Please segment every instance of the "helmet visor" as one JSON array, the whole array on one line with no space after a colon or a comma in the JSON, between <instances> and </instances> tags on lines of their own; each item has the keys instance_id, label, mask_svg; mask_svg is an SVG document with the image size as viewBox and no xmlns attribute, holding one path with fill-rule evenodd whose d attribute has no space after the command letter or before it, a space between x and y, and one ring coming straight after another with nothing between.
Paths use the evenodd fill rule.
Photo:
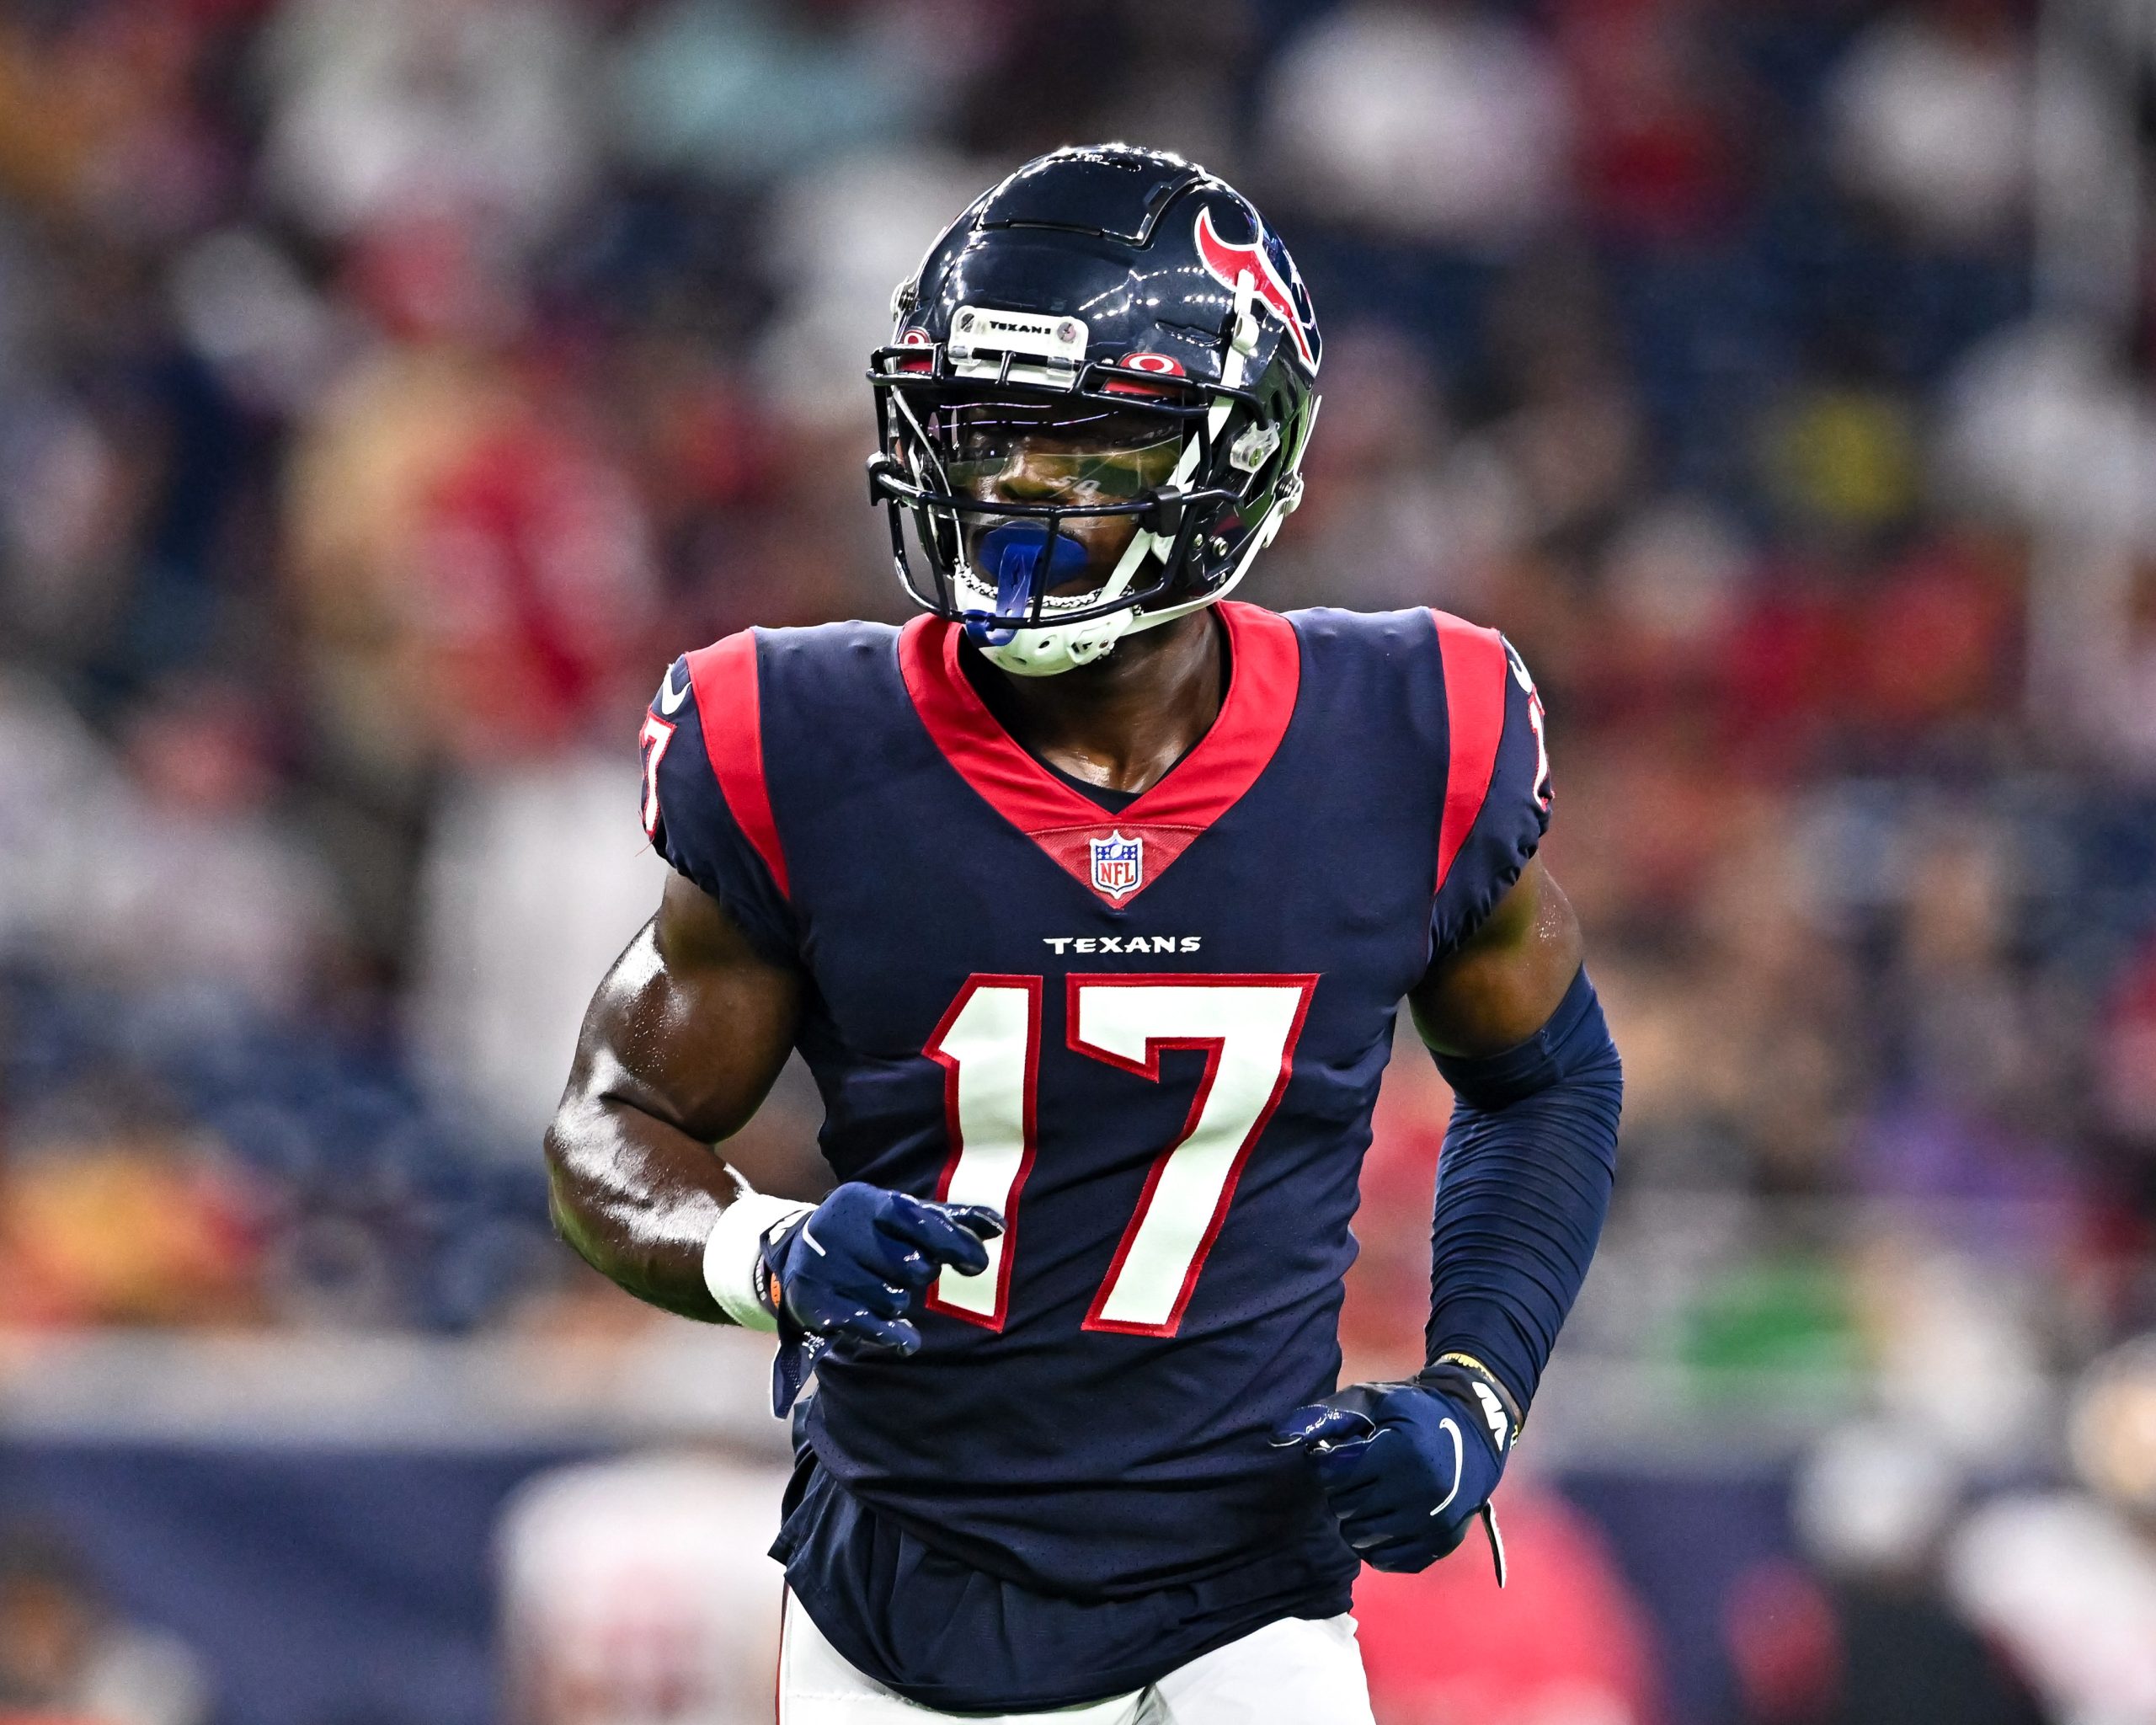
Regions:
<instances>
[{"instance_id":1,"label":"helmet visor","mask_svg":"<svg viewBox=\"0 0 2156 1725\"><path fill-rule=\"evenodd\" d=\"M1172 477L1183 445L1182 429L1174 419L1157 413L1080 404L987 401L958 405L947 411L945 471L953 494L989 506L982 514L969 513L963 529L966 558L1000 590L1008 584L1058 596L1089 592L1107 579L1139 529L1134 514L1087 515L1084 510L1129 504L1165 487ZM1041 521L996 516L998 503L1073 510L1057 517L1053 535ZM1033 563L1023 582L1006 583L1014 562ZM1049 566L1037 567L1045 552Z\"/></svg>"}]
</instances>

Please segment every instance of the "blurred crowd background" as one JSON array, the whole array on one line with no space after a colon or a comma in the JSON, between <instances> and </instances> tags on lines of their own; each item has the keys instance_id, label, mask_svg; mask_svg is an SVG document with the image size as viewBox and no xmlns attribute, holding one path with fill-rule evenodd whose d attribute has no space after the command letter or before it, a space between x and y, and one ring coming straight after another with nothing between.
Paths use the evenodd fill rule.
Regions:
<instances>
[{"instance_id":1,"label":"blurred crowd background","mask_svg":"<svg viewBox=\"0 0 2156 1725\"><path fill-rule=\"evenodd\" d=\"M2134 0L3 0L0 54L0 1717L233 1725L720 1725L768 1717L770 1437L751 1423L761 1362L600 1284L550 1235L537 1147L584 1000L661 884L637 823L636 724L670 659L736 628L905 614L859 473L872 434L863 370L896 281L972 195L1041 149L1114 136L1179 150L1233 179L1283 233L1327 338L1307 504L1245 589L1267 605L1441 606L1508 632L1547 700L1558 798L1549 857L1585 920L1629 1077L1619 1208L1509 1495L1518 1585L1504 1601L1461 1564L1369 1588L1360 1604L1383 1725L2156 1720L2156 1356L2130 1343L2156 1324L2156 19ZM1413 1058L1388 1081L1343 1331L1352 1373L1396 1370L1418 1354L1443 1085ZM814 1092L789 1081L751 1129L813 1159ZM649 1411L686 1452L609 1460Z\"/></svg>"}]
</instances>

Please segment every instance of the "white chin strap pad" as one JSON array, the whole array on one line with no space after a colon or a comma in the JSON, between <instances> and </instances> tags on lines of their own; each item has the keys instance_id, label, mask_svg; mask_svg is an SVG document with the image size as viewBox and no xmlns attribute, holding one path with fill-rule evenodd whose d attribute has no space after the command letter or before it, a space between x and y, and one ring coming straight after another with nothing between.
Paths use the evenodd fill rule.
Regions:
<instances>
[{"instance_id":1,"label":"white chin strap pad","mask_svg":"<svg viewBox=\"0 0 2156 1725\"><path fill-rule=\"evenodd\" d=\"M982 655L997 668L1017 676L1038 677L1056 675L1090 664L1105 656L1135 622L1135 612L1127 610L1078 623L1019 629L1006 644L981 647Z\"/></svg>"}]
</instances>

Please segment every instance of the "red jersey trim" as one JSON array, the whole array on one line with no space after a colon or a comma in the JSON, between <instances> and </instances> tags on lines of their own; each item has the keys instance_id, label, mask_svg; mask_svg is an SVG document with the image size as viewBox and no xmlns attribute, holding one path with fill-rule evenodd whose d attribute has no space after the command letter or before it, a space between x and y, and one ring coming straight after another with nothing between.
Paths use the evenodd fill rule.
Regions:
<instances>
[{"instance_id":1,"label":"red jersey trim","mask_svg":"<svg viewBox=\"0 0 2156 1725\"><path fill-rule=\"evenodd\" d=\"M1106 903L1126 906L1246 793L1271 763L1292 718L1299 686L1301 647L1292 624L1278 615L1251 605L1224 601L1216 607L1228 628L1231 658L1230 682L1219 713L1203 739L1167 775L1113 815L1057 778L1005 732L973 687L959 663L960 625L924 616L902 630L898 645L901 670L912 703L936 745L962 777L1004 817ZM1145 870L1139 886L1119 897L1101 889L1092 879L1090 841L1113 832L1144 840Z\"/></svg>"},{"instance_id":2,"label":"red jersey trim","mask_svg":"<svg viewBox=\"0 0 2156 1725\"><path fill-rule=\"evenodd\" d=\"M1432 611L1440 649L1448 719L1449 756L1437 857L1436 888L1441 889L1486 801L1493 773L1506 717L1506 682L1510 668L1502 637L1494 630L1472 625L1449 613Z\"/></svg>"},{"instance_id":3,"label":"red jersey trim","mask_svg":"<svg viewBox=\"0 0 2156 1725\"><path fill-rule=\"evenodd\" d=\"M766 866L782 895L790 895L785 856L771 809L765 770L755 631L744 630L686 656L707 754L729 811Z\"/></svg>"}]
</instances>

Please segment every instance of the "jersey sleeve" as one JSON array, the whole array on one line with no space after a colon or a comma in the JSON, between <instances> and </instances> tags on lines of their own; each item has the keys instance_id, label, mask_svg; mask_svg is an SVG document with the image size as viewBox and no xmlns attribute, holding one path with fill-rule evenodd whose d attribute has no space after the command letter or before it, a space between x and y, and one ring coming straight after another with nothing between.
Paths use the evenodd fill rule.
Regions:
<instances>
[{"instance_id":1,"label":"jersey sleeve","mask_svg":"<svg viewBox=\"0 0 2156 1725\"><path fill-rule=\"evenodd\" d=\"M675 660L647 713L639 736L643 772L642 815L646 835L668 863L719 902L760 953L780 964L798 963L798 928L789 896L784 852L772 813L763 762L761 711L754 631L746 631Z\"/></svg>"},{"instance_id":2,"label":"jersey sleeve","mask_svg":"<svg viewBox=\"0 0 2156 1725\"><path fill-rule=\"evenodd\" d=\"M1439 830L1432 927L1433 955L1454 950L1473 935L1535 854L1549 822L1551 792L1542 704L1524 662L1501 634L1437 612L1446 704L1448 764Z\"/></svg>"}]
</instances>

